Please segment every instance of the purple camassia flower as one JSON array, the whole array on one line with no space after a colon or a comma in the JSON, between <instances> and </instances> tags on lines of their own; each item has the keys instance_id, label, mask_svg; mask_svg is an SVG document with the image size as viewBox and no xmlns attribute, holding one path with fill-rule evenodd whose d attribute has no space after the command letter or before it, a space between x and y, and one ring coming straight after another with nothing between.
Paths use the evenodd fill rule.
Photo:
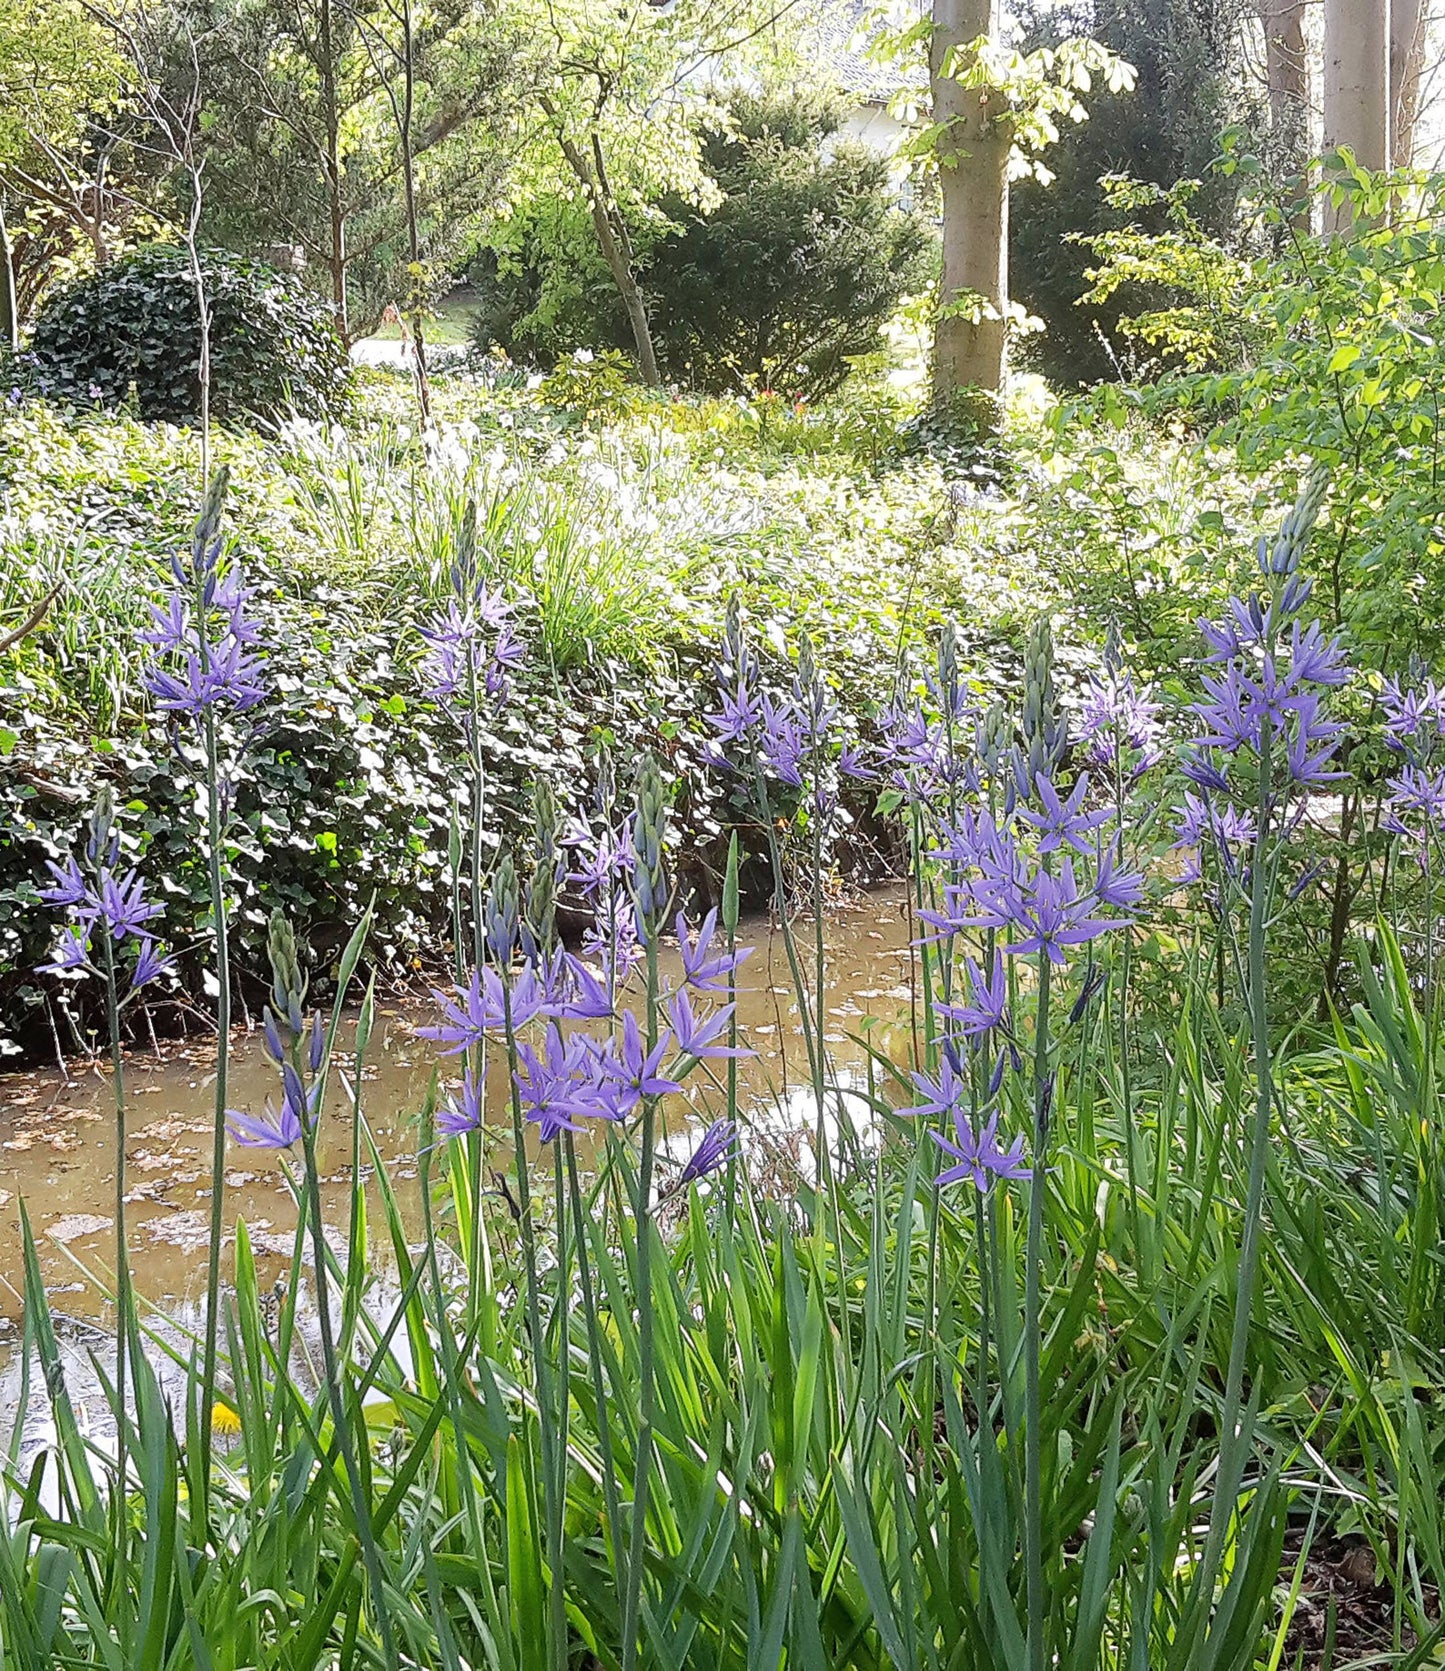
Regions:
<instances>
[{"instance_id":1,"label":"purple camassia flower","mask_svg":"<svg viewBox=\"0 0 1445 1671\"><path fill-rule=\"evenodd\" d=\"M1083 804L1088 792L1089 781L1086 775L1081 775L1067 801L1062 801L1050 778L1041 772L1036 778L1035 786L1042 811L1036 812L1021 807L1018 817L1042 834L1036 850L1042 855L1054 851L1066 844L1085 857L1092 856L1099 844L1089 837L1112 816L1106 808L1091 814L1083 812Z\"/></svg>"},{"instance_id":2,"label":"purple camassia flower","mask_svg":"<svg viewBox=\"0 0 1445 1671\"><path fill-rule=\"evenodd\" d=\"M172 959L160 950L145 925L160 914L162 908L145 900L140 878L134 868L118 879L108 863L99 863L94 883L86 878L73 856L62 864L46 861L55 882L39 892L44 903L69 910L72 916L51 959L37 968L38 973L61 973L92 969L90 946L92 933L98 929L119 943L133 937L138 942L139 956L131 977L132 990L149 983L172 966ZM117 857L113 843L109 859Z\"/></svg>"},{"instance_id":3,"label":"purple camassia flower","mask_svg":"<svg viewBox=\"0 0 1445 1671\"><path fill-rule=\"evenodd\" d=\"M442 1011L442 1020L435 1025L416 1028L417 1037L448 1046L441 1054L457 1054L482 1044L487 1032L505 1029L507 1021L507 994L502 978L493 969L486 967L473 971L467 986L453 988L454 997L434 989L432 994ZM549 997L529 965L510 987L511 1022L514 1030L519 1030L543 1011Z\"/></svg>"},{"instance_id":4,"label":"purple camassia flower","mask_svg":"<svg viewBox=\"0 0 1445 1671\"><path fill-rule=\"evenodd\" d=\"M710 1125L692 1155L683 1166L672 1187L677 1190L722 1169L737 1152L738 1138L736 1126L732 1120L723 1117Z\"/></svg>"},{"instance_id":5,"label":"purple camassia flower","mask_svg":"<svg viewBox=\"0 0 1445 1671\"><path fill-rule=\"evenodd\" d=\"M436 1113L436 1126L439 1133L448 1136L459 1136L480 1129L485 1119L485 1072L476 1078L468 1068L464 1073L460 1095L449 1096Z\"/></svg>"},{"instance_id":6,"label":"purple camassia flower","mask_svg":"<svg viewBox=\"0 0 1445 1671\"><path fill-rule=\"evenodd\" d=\"M226 1121L234 1141L246 1147L283 1149L292 1147L314 1123L320 1088L318 1083L307 1093L295 1068L288 1061L282 1065L283 1101L278 1111L268 1098L265 1117L256 1117L234 1110L227 1110Z\"/></svg>"},{"instance_id":7,"label":"purple camassia flower","mask_svg":"<svg viewBox=\"0 0 1445 1671\"><path fill-rule=\"evenodd\" d=\"M763 712L757 692L749 687L736 690L723 689L720 693L720 712L706 716L708 722L717 732L719 742L742 741L762 723Z\"/></svg>"},{"instance_id":8,"label":"purple camassia flower","mask_svg":"<svg viewBox=\"0 0 1445 1671\"><path fill-rule=\"evenodd\" d=\"M756 655L743 634L740 618L730 609L725 640L724 660L715 670L721 706L719 713L706 716L709 724L718 732L719 741L742 741L762 723L763 716L758 694L759 665Z\"/></svg>"},{"instance_id":9,"label":"purple camassia flower","mask_svg":"<svg viewBox=\"0 0 1445 1671\"><path fill-rule=\"evenodd\" d=\"M622 1119L631 1114L644 1097L658 1097L682 1090L680 1083L661 1074L661 1065L672 1044L672 1034L666 1030L650 1051L646 1049L635 1013L626 1011L623 1018L623 1035L620 1047L615 1053L598 1055L598 1065L609 1084L606 1093L607 1104L613 1118Z\"/></svg>"},{"instance_id":10,"label":"purple camassia flower","mask_svg":"<svg viewBox=\"0 0 1445 1671\"><path fill-rule=\"evenodd\" d=\"M1209 748L1191 748L1185 752L1180 765L1181 774L1207 792L1216 792L1227 795L1231 792L1231 784L1224 770Z\"/></svg>"},{"instance_id":11,"label":"purple camassia flower","mask_svg":"<svg viewBox=\"0 0 1445 1671\"><path fill-rule=\"evenodd\" d=\"M1094 679L1085 695L1080 717L1080 744L1088 764L1112 777L1121 770L1131 785L1162 759L1159 704L1152 699L1149 689L1138 691L1131 674L1111 674L1107 680Z\"/></svg>"},{"instance_id":12,"label":"purple camassia flower","mask_svg":"<svg viewBox=\"0 0 1445 1671\"><path fill-rule=\"evenodd\" d=\"M1143 902L1145 890L1143 876L1140 872L1121 869L1114 851L1107 849L1099 856L1093 884L1094 894L1102 906L1117 910L1131 910Z\"/></svg>"},{"instance_id":13,"label":"purple camassia flower","mask_svg":"<svg viewBox=\"0 0 1445 1671\"><path fill-rule=\"evenodd\" d=\"M1202 877L1201 851L1207 844L1216 849L1231 872L1238 868L1234 850L1252 846L1256 838L1256 822L1253 815L1226 802L1222 804L1186 790L1183 804L1175 809L1180 815L1172 850L1193 849L1196 855L1187 862L1178 879L1182 886Z\"/></svg>"},{"instance_id":14,"label":"purple camassia flower","mask_svg":"<svg viewBox=\"0 0 1445 1671\"><path fill-rule=\"evenodd\" d=\"M1006 967L1001 953L996 950L991 973L986 977L980 966L970 958L966 960L966 976L971 996L971 1003L958 1005L939 1003L936 1007L938 1013L956 1024L965 1037L981 1039L996 1030L1009 1031Z\"/></svg>"},{"instance_id":15,"label":"purple camassia flower","mask_svg":"<svg viewBox=\"0 0 1445 1671\"><path fill-rule=\"evenodd\" d=\"M1015 840L1001 828L987 809L964 807L956 821L941 823L942 845L930 854L954 875L971 870L980 873L975 881L945 884L946 912L941 916L928 910L919 915L950 933L970 924L966 920L970 902L978 895L1000 890L1016 890L1028 885L1028 868Z\"/></svg>"},{"instance_id":16,"label":"purple camassia flower","mask_svg":"<svg viewBox=\"0 0 1445 1671\"><path fill-rule=\"evenodd\" d=\"M921 1100L900 1111L910 1116L925 1117L933 1115L954 1113L968 1097L968 1084L961 1075L951 1050L945 1046L937 1078L921 1072L911 1074L917 1095Z\"/></svg>"},{"instance_id":17,"label":"purple camassia flower","mask_svg":"<svg viewBox=\"0 0 1445 1671\"><path fill-rule=\"evenodd\" d=\"M1396 834L1411 834L1416 833L1406 821L1406 815L1412 815L1438 830L1445 829L1445 771L1432 772L1413 763L1406 766L1390 780L1390 793L1387 799L1388 810L1384 822L1387 829Z\"/></svg>"},{"instance_id":18,"label":"purple camassia flower","mask_svg":"<svg viewBox=\"0 0 1445 1671\"><path fill-rule=\"evenodd\" d=\"M157 943L149 934L141 937L141 950L131 978L132 990L149 984L174 967L174 958L157 947Z\"/></svg>"},{"instance_id":19,"label":"purple camassia flower","mask_svg":"<svg viewBox=\"0 0 1445 1671\"><path fill-rule=\"evenodd\" d=\"M623 1118L601 1077L607 1061L598 1048L579 1035L564 1040L555 1022L549 1024L541 1054L530 1043L520 1043L517 1048L521 1069L514 1080L528 1120L538 1124L542 1142L550 1142L563 1131L581 1131L578 1121L584 1118L618 1119Z\"/></svg>"},{"instance_id":20,"label":"purple camassia flower","mask_svg":"<svg viewBox=\"0 0 1445 1671\"><path fill-rule=\"evenodd\" d=\"M1057 874L1038 873L1029 889L1009 905L1010 924L999 922L998 927L1009 926L1021 936L1002 949L1009 954L1040 953L1059 966L1067 961L1066 948L1087 943L1108 932L1129 926L1128 918L1103 918L1092 914L1101 907L1094 893L1079 890L1071 860L1065 860Z\"/></svg>"},{"instance_id":21,"label":"purple camassia flower","mask_svg":"<svg viewBox=\"0 0 1445 1671\"><path fill-rule=\"evenodd\" d=\"M631 973L645 959L645 949L638 932L635 911L630 900L619 892L596 917L583 936L582 947L584 953L597 959L602 966L605 979L615 987L625 984Z\"/></svg>"},{"instance_id":22,"label":"purple camassia flower","mask_svg":"<svg viewBox=\"0 0 1445 1671\"><path fill-rule=\"evenodd\" d=\"M559 948L542 972L541 980L545 996L538 1013L557 1019L605 1019L613 1014L613 1006L605 983L578 957Z\"/></svg>"},{"instance_id":23,"label":"purple camassia flower","mask_svg":"<svg viewBox=\"0 0 1445 1671\"><path fill-rule=\"evenodd\" d=\"M54 884L40 890L40 899L49 906L73 910L79 923L87 927L103 915L104 907L100 896L88 883L73 855L61 866L50 860L44 861L55 880Z\"/></svg>"},{"instance_id":24,"label":"purple camassia flower","mask_svg":"<svg viewBox=\"0 0 1445 1671\"><path fill-rule=\"evenodd\" d=\"M470 699L473 689L484 693L497 705L504 701L509 688L506 674L524 660L525 648L512 631L512 611L499 590L490 593L481 586L466 607L453 598L445 611L417 629L427 648L420 667L423 690L432 699L449 706L455 699ZM489 634L496 634L489 644Z\"/></svg>"},{"instance_id":25,"label":"purple camassia flower","mask_svg":"<svg viewBox=\"0 0 1445 1671\"><path fill-rule=\"evenodd\" d=\"M161 606L151 605L152 629L139 637L162 654L180 658L179 674L152 666L146 683L161 710L197 718L209 711L228 709L239 714L255 706L266 696L261 677L263 659L252 648L260 638L259 626L245 614L256 593L245 584L243 570L238 566L218 580L213 568L205 584L206 610L199 623L192 599L178 586Z\"/></svg>"},{"instance_id":26,"label":"purple camassia flower","mask_svg":"<svg viewBox=\"0 0 1445 1671\"><path fill-rule=\"evenodd\" d=\"M812 744L817 745L837 721L838 711L821 676L816 675L806 688L799 677L795 677L792 686L792 702L804 730Z\"/></svg>"},{"instance_id":27,"label":"purple camassia flower","mask_svg":"<svg viewBox=\"0 0 1445 1671\"><path fill-rule=\"evenodd\" d=\"M709 1018L700 1018L695 1013L685 987L673 995L667 1006L673 1032L681 1056L701 1060L707 1058L725 1059L746 1057L755 1054L752 1050L741 1047L731 1047L717 1042L736 1006L728 1003Z\"/></svg>"},{"instance_id":28,"label":"purple camassia flower","mask_svg":"<svg viewBox=\"0 0 1445 1671\"><path fill-rule=\"evenodd\" d=\"M1299 762L1307 761L1311 750L1320 750L1309 763L1314 770L1327 757L1343 727L1321 716L1318 696L1306 686L1326 687L1341 684L1349 675L1338 640L1323 640L1316 622L1302 630L1295 621L1290 636L1290 659L1282 669L1276 652L1265 652L1256 668L1236 655L1219 675L1206 675L1202 681L1207 698L1191 706L1206 728L1200 745L1233 754L1241 748L1260 749L1266 724L1278 736L1295 726L1303 741Z\"/></svg>"},{"instance_id":29,"label":"purple camassia flower","mask_svg":"<svg viewBox=\"0 0 1445 1671\"><path fill-rule=\"evenodd\" d=\"M50 961L37 966L37 973L61 973L90 968L88 939L86 933L80 928L68 926L62 930L60 941Z\"/></svg>"},{"instance_id":30,"label":"purple camassia flower","mask_svg":"<svg viewBox=\"0 0 1445 1671\"><path fill-rule=\"evenodd\" d=\"M1292 780L1301 787L1317 787L1343 779L1347 774L1342 771L1331 771L1326 768L1334 753L1335 741L1344 729L1342 724L1324 719L1319 714L1318 699L1311 694L1296 699L1295 713L1299 722L1290 735L1286 755L1286 766Z\"/></svg>"},{"instance_id":31,"label":"purple camassia flower","mask_svg":"<svg viewBox=\"0 0 1445 1671\"><path fill-rule=\"evenodd\" d=\"M1417 689L1403 689L1396 680L1384 683L1380 699L1385 718L1385 739L1387 746L1396 752L1408 752L1407 746L1417 737L1424 737L1430 748L1445 736L1445 693L1432 681Z\"/></svg>"},{"instance_id":32,"label":"purple camassia flower","mask_svg":"<svg viewBox=\"0 0 1445 1671\"><path fill-rule=\"evenodd\" d=\"M765 695L762 699L762 729L759 745L761 755L770 772L781 781L802 788L802 760L809 743L798 711L790 701L775 702Z\"/></svg>"},{"instance_id":33,"label":"purple camassia flower","mask_svg":"<svg viewBox=\"0 0 1445 1671\"><path fill-rule=\"evenodd\" d=\"M865 746L857 742L845 744L839 755L837 765L840 773L845 776L864 781L874 780L878 774L868 765Z\"/></svg>"},{"instance_id":34,"label":"purple camassia flower","mask_svg":"<svg viewBox=\"0 0 1445 1671\"><path fill-rule=\"evenodd\" d=\"M145 924L160 913L162 907L147 902L143 897L141 881L137 872L133 869L118 881L109 870L102 871L101 888L101 916L116 941L143 934Z\"/></svg>"},{"instance_id":35,"label":"purple camassia flower","mask_svg":"<svg viewBox=\"0 0 1445 1671\"><path fill-rule=\"evenodd\" d=\"M580 850L583 855L581 869L567 873L567 882L578 887L585 897L592 898L630 875L635 865L635 856L628 831L608 829L594 840L589 830L583 830L574 834L567 844Z\"/></svg>"},{"instance_id":36,"label":"purple camassia flower","mask_svg":"<svg viewBox=\"0 0 1445 1671\"><path fill-rule=\"evenodd\" d=\"M951 1111L955 1135L953 1139L937 1132L929 1132L936 1144L958 1162L935 1176L935 1186L941 1187L970 1178L980 1192L986 1192L996 1179L1031 1179L1034 1171L1022 1161L1023 1138L1019 1135L1006 1151L997 1140L998 1113L994 1112L980 1131L976 1131L961 1107L955 1105Z\"/></svg>"},{"instance_id":37,"label":"purple camassia flower","mask_svg":"<svg viewBox=\"0 0 1445 1671\"><path fill-rule=\"evenodd\" d=\"M1213 662L1227 662L1264 643L1273 631L1273 610L1263 605L1257 596L1252 595L1247 601L1232 596L1226 603L1226 618L1218 623L1201 617L1197 623L1208 647L1207 659Z\"/></svg>"},{"instance_id":38,"label":"purple camassia flower","mask_svg":"<svg viewBox=\"0 0 1445 1671\"><path fill-rule=\"evenodd\" d=\"M728 978L751 955L754 948L741 948L729 953L725 947L716 955L712 955L712 943L717 928L718 912L714 907L705 916L694 939L690 939L684 914L679 911L674 924L685 979L688 984L698 991L717 992L726 990Z\"/></svg>"},{"instance_id":39,"label":"purple camassia flower","mask_svg":"<svg viewBox=\"0 0 1445 1671\"><path fill-rule=\"evenodd\" d=\"M973 763L960 758L952 744L947 727L940 721L930 721L917 701L909 709L895 704L882 715L880 756L892 769L888 775L888 783L915 801L927 801L953 784L963 784L971 793L978 788L977 769Z\"/></svg>"}]
</instances>

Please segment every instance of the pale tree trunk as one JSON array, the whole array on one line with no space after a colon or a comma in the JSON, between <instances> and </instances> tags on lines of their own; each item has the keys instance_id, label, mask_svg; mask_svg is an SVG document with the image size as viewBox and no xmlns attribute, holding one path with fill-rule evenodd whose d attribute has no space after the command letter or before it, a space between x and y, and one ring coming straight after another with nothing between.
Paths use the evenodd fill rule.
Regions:
<instances>
[{"instance_id":1,"label":"pale tree trunk","mask_svg":"<svg viewBox=\"0 0 1445 1671\"><path fill-rule=\"evenodd\" d=\"M13 253L6 220L3 196L0 196L0 346L13 352L19 348L19 301L15 275Z\"/></svg>"},{"instance_id":2,"label":"pale tree trunk","mask_svg":"<svg viewBox=\"0 0 1445 1671\"><path fill-rule=\"evenodd\" d=\"M998 39L1000 0L933 0L931 67L934 122L943 125L936 146L942 209L942 268L939 317L934 337L933 392L935 403L943 407L969 387L997 397L1004 382L1005 318L1008 302L1007 236L1010 121L1000 92L964 87L944 69L959 68L965 49L981 38Z\"/></svg>"},{"instance_id":3,"label":"pale tree trunk","mask_svg":"<svg viewBox=\"0 0 1445 1671\"><path fill-rule=\"evenodd\" d=\"M1425 23L1421 0L1390 0L1389 81L1389 167L1404 168L1412 166L1425 42Z\"/></svg>"},{"instance_id":4,"label":"pale tree trunk","mask_svg":"<svg viewBox=\"0 0 1445 1671\"><path fill-rule=\"evenodd\" d=\"M349 348L350 340L347 287L346 218L343 197L339 110L330 0L321 0L319 15L318 54L326 133L325 169L330 216L331 244L328 260L332 284L332 297L338 331Z\"/></svg>"},{"instance_id":5,"label":"pale tree trunk","mask_svg":"<svg viewBox=\"0 0 1445 1671\"><path fill-rule=\"evenodd\" d=\"M635 276L635 259L622 215L610 190L600 143L594 134L591 157L567 134L553 100L544 96L538 101L553 125L560 150L584 191L600 247L625 308L637 352L639 372L645 385L659 389L662 384L644 298Z\"/></svg>"},{"instance_id":6,"label":"pale tree trunk","mask_svg":"<svg viewBox=\"0 0 1445 1671\"><path fill-rule=\"evenodd\" d=\"M1304 26L1304 0L1256 0L1264 35L1271 127L1283 155L1293 163L1303 159L1308 135L1308 56Z\"/></svg>"},{"instance_id":7,"label":"pale tree trunk","mask_svg":"<svg viewBox=\"0 0 1445 1671\"><path fill-rule=\"evenodd\" d=\"M1384 169L1387 161L1388 115L1388 0L1325 0L1325 35L1323 97L1325 150L1348 147L1361 167L1375 172ZM1350 210L1326 210L1327 229L1340 230L1350 223Z\"/></svg>"}]
</instances>

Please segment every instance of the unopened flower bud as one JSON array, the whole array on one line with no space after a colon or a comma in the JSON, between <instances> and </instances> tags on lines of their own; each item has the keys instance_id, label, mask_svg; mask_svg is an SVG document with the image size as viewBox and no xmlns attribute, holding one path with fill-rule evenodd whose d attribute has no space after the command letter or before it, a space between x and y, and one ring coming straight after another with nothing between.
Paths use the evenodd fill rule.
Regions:
<instances>
[{"instance_id":1,"label":"unopened flower bud","mask_svg":"<svg viewBox=\"0 0 1445 1671\"><path fill-rule=\"evenodd\" d=\"M510 962L518 940L520 908L517 877L512 858L507 854L498 864L484 908L484 928L487 945L493 956L503 968Z\"/></svg>"}]
</instances>

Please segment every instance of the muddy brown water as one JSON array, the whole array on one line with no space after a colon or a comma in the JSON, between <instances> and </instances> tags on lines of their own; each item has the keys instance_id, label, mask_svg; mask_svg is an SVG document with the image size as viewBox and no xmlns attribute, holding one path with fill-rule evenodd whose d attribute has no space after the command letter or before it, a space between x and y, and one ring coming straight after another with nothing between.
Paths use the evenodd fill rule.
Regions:
<instances>
[{"instance_id":1,"label":"muddy brown water","mask_svg":"<svg viewBox=\"0 0 1445 1671\"><path fill-rule=\"evenodd\" d=\"M103 1063L0 1076L0 1339L16 1337L24 1308L19 1204L26 1202L52 1307L82 1335L105 1327L104 1289L114 1258L114 1150L112 1077ZM179 1320L193 1316L204 1285L209 1234L211 1137L216 1055L214 1040L193 1040L128 1057L123 1074L128 1109L126 1217L136 1293ZM911 1033L909 928L903 893L896 887L830 910L825 923L828 1078L840 1085L858 1081L867 1055L857 1035L902 1060ZM740 939L756 949L740 971L739 1026L757 1056L740 1064L740 1105L762 1134L812 1126L813 1101L784 939L766 920L747 924ZM362 1110L405 1215L417 1222L418 1120L437 1060L434 1047L414 1033L433 1013L426 999L400 1006L380 1005L361 1083ZM244 1218L266 1276L289 1256L297 1217L279 1156L227 1145L223 1269L228 1272L236 1218ZM325 1219L333 1228L344 1223L352 1143L352 1068L344 1045L317 1133ZM279 1089L258 1033L241 1032L232 1040L227 1101L231 1107L259 1113ZM715 1117L722 1100L699 1068L668 1115L678 1153L689 1143L688 1121ZM505 1074L493 1072L489 1088L494 1112L497 1166L511 1161ZM457 1082L457 1058L441 1059L442 1086ZM811 923L797 925L811 967ZM662 958L663 977L676 976L676 954Z\"/></svg>"}]
</instances>

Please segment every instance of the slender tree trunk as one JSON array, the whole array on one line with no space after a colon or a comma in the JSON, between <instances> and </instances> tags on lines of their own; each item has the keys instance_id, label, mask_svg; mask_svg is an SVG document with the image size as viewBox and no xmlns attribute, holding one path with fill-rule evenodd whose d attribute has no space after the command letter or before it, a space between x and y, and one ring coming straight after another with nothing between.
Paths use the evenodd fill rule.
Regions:
<instances>
[{"instance_id":1,"label":"slender tree trunk","mask_svg":"<svg viewBox=\"0 0 1445 1671\"><path fill-rule=\"evenodd\" d=\"M1000 0L934 0L931 63L934 121L944 125L937 144L942 207L942 268L940 307L934 342L933 389L935 402L942 406L971 386L995 397L1003 387L1008 284L1007 253L1009 121L1001 93L963 87L947 70L960 68L968 48L982 37L998 38Z\"/></svg>"},{"instance_id":2,"label":"slender tree trunk","mask_svg":"<svg viewBox=\"0 0 1445 1671\"><path fill-rule=\"evenodd\" d=\"M1325 0L1325 41L1323 95L1325 145L1327 152L1343 146L1351 149L1360 167L1377 172L1386 167L1388 151L1388 0ZM1350 223L1349 207L1326 211L1327 227L1339 231Z\"/></svg>"},{"instance_id":3,"label":"slender tree trunk","mask_svg":"<svg viewBox=\"0 0 1445 1671\"><path fill-rule=\"evenodd\" d=\"M331 242L328 260L332 283L332 294L338 329L345 344L350 345L348 310L345 236L346 220L342 194L338 104L336 84L336 63L333 50L331 0L320 0L319 29L320 72L326 133L326 175L330 214Z\"/></svg>"},{"instance_id":4,"label":"slender tree trunk","mask_svg":"<svg viewBox=\"0 0 1445 1671\"><path fill-rule=\"evenodd\" d=\"M413 304L411 325L418 399L423 429L429 425L431 416L429 383L425 352L421 295L421 262L413 149L413 126L415 95L415 58L413 18L411 0L402 0L404 94L400 127L409 256L408 294Z\"/></svg>"},{"instance_id":5,"label":"slender tree trunk","mask_svg":"<svg viewBox=\"0 0 1445 1671\"><path fill-rule=\"evenodd\" d=\"M1389 81L1389 167L1404 168L1412 165L1426 34L1422 0L1390 0Z\"/></svg>"},{"instance_id":6,"label":"slender tree trunk","mask_svg":"<svg viewBox=\"0 0 1445 1671\"><path fill-rule=\"evenodd\" d=\"M589 210L600 246L625 308L634 340L641 377L648 387L662 387L644 299L636 279L630 243L621 216L607 194L605 173L599 173L582 149L564 131L553 102L544 96L540 102L544 112L552 121L560 149L587 196ZM600 148L594 143L594 151L600 162Z\"/></svg>"},{"instance_id":7,"label":"slender tree trunk","mask_svg":"<svg viewBox=\"0 0 1445 1671\"><path fill-rule=\"evenodd\" d=\"M1304 0L1256 0L1264 35L1271 128L1282 156L1293 165L1303 159L1308 139L1308 56L1304 26Z\"/></svg>"},{"instance_id":8,"label":"slender tree trunk","mask_svg":"<svg viewBox=\"0 0 1445 1671\"><path fill-rule=\"evenodd\" d=\"M92 244L96 269L102 269L107 265L109 258L104 216L106 168L107 161L106 152L102 150L97 159L95 177L91 188L92 194L91 215L86 229Z\"/></svg>"},{"instance_id":9,"label":"slender tree trunk","mask_svg":"<svg viewBox=\"0 0 1445 1671\"><path fill-rule=\"evenodd\" d=\"M0 342L13 353L19 347L19 304L12 248L5 213L3 197L0 197Z\"/></svg>"}]
</instances>

